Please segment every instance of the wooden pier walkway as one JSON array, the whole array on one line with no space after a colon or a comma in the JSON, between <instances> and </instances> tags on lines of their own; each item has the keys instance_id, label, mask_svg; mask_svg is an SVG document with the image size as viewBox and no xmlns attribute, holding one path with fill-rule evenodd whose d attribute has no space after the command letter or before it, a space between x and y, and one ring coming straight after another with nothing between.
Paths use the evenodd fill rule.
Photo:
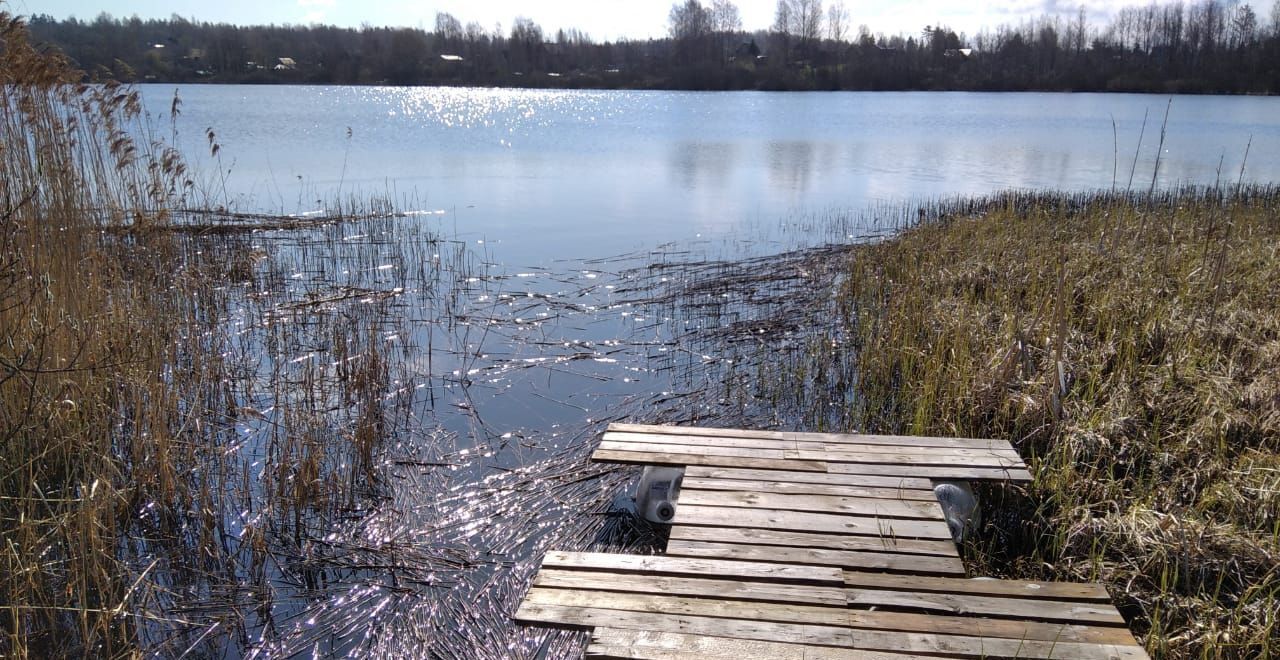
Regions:
<instances>
[{"instance_id":1,"label":"wooden pier walkway","mask_svg":"<svg viewBox=\"0 0 1280 660\"><path fill-rule=\"evenodd\" d=\"M592 628L588 658L871 658L1148 658L1100 585L968 578L932 488L934 480L1031 480L1025 465L1007 442L971 439L801 433L611 424L593 456L593 461L686 467L665 556L549 552L515 618L524 623Z\"/></svg>"}]
</instances>

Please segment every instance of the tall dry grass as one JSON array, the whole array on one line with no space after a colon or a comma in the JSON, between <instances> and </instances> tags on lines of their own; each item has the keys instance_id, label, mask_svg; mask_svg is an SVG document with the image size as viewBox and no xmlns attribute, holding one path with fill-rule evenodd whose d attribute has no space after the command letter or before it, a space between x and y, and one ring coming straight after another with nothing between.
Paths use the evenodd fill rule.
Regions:
<instances>
[{"instance_id":1,"label":"tall dry grass","mask_svg":"<svg viewBox=\"0 0 1280 660\"><path fill-rule=\"evenodd\" d=\"M1280 649L1280 318L1280 188L1236 190L1188 190L1146 195L1006 195L910 229L891 241L857 250L848 263L839 297L845 325L837 351L854 352L856 400L848 425L868 431L1009 438L1031 465L1036 479L1025 497L994 489L988 542L969 549L977 572L1053 579L1102 580L1155 657L1269 657Z\"/></svg>"},{"instance_id":2,"label":"tall dry grass","mask_svg":"<svg viewBox=\"0 0 1280 660\"><path fill-rule=\"evenodd\" d=\"M136 605L154 596L149 566L141 566L127 549L140 541L124 530L180 535L178 518L147 510L151 501L182 502L198 508L183 471L199 450L189 438L197 409L176 384L206 370L198 358L188 355L182 372L176 370L177 338L191 331L194 289L177 264L185 259L173 237L146 231L167 221L167 209L179 205L189 186L182 160L174 150L150 139L137 94L114 83L84 84L83 75L56 53L34 48L22 21L0 11L0 471L0 616L3 620L0 654L8 657L129 656L146 617Z\"/></svg>"}]
</instances>

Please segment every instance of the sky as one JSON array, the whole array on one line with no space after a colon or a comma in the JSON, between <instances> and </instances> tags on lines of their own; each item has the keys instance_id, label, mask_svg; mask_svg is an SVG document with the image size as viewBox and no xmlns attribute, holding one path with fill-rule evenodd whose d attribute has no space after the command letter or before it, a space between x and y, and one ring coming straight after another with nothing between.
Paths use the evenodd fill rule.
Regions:
<instances>
[{"instance_id":1,"label":"sky","mask_svg":"<svg viewBox=\"0 0 1280 660\"><path fill-rule=\"evenodd\" d=\"M104 11L116 17L168 18L174 13L191 20L240 24L303 24L322 23L346 27L383 26L434 28L436 12L449 12L465 24L474 20L490 31L500 24L505 33L516 16L531 18L550 36L558 29L578 28L597 41L665 36L670 0L433 0L195 0L8 0L9 10L18 14L45 13L61 20L70 16L90 20ZM918 35L926 25L943 25L967 34L1048 14L1074 16L1081 4L1086 7L1091 24L1105 24L1116 10L1128 4L1146 4L1146 0L893 0L843 0L849 14L850 34L855 34L859 25L866 24L873 33ZM737 0L737 4L746 30L765 29L772 24L776 0Z\"/></svg>"}]
</instances>

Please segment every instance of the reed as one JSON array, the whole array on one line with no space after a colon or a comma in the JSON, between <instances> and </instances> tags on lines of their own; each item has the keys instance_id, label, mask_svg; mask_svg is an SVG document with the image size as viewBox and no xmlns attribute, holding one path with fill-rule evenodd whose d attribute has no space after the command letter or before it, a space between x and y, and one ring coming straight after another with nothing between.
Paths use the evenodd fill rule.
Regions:
<instances>
[{"instance_id":1,"label":"reed","mask_svg":"<svg viewBox=\"0 0 1280 660\"><path fill-rule=\"evenodd\" d=\"M172 500L181 487L178 471L194 450L176 432L188 421L175 389L160 376L175 357L173 341L184 321L183 278L169 269L177 256L171 242L148 235L146 228L167 222L167 210L186 193L185 167L175 151L147 138L137 94L115 84L83 85L82 75L56 53L34 49L22 21L0 11L0 241L5 256L0 264L0 491L0 599L3 603L5 636L0 641L0 653L15 657L50 657L80 654L128 656L136 630L131 604L148 598L147 570L122 563L117 549L127 545L120 522L137 515L139 504L160 496ZM100 230L125 225L137 230L127 238L108 236Z\"/></svg>"}]
</instances>

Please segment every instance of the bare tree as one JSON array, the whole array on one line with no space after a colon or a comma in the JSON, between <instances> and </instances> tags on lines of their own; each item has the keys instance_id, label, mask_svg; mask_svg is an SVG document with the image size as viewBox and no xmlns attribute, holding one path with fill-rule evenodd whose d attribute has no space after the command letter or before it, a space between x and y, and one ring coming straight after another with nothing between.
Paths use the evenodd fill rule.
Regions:
<instances>
[{"instance_id":1,"label":"bare tree","mask_svg":"<svg viewBox=\"0 0 1280 660\"><path fill-rule=\"evenodd\" d=\"M738 7L732 0L714 0L711 9L711 15L712 27L714 31L724 33L735 33L742 30L742 23Z\"/></svg>"},{"instance_id":2,"label":"bare tree","mask_svg":"<svg viewBox=\"0 0 1280 660\"><path fill-rule=\"evenodd\" d=\"M693 62L704 58L709 48L709 38L712 32L712 13L697 0L687 0L683 3L677 3L672 6L669 15L669 32L674 42L677 57L686 63Z\"/></svg>"},{"instance_id":3,"label":"bare tree","mask_svg":"<svg viewBox=\"0 0 1280 660\"><path fill-rule=\"evenodd\" d=\"M849 14L843 0L835 0L828 9L827 14L828 35L831 40L838 42L844 42L848 32L848 28Z\"/></svg>"},{"instance_id":4,"label":"bare tree","mask_svg":"<svg viewBox=\"0 0 1280 660\"><path fill-rule=\"evenodd\" d=\"M792 4L794 0L778 0L775 11L775 18L772 30L780 56L783 61L789 61L794 24Z\"/></svg>"},{"instance_id":5,"label":"bare tree","mask_svg":"<svg viewBox=\"0 0 1280 660\"><path fill-rule=\"evenodd\" d=\"M711 24L718 47L719 55L722 59L727 60L731 54L734 36L742 30L742 22L737 5L730 0L714 0L710 10Z\"/></svg>"},{"instance_id":6,"label":"bare tree","mask_svg":"<svg viewBox=\"0 0 1280 660\"><path fill-rule=\"evenodd\" d=\"M444 48L448 50L457 50L462 41L464 34L462 23L454 16L445 12L436 12L435 33Z\"/></svg>"},{"instance_id":7,"label":"bare tree","mask_svg":"<svg viewBox=\"0 0 1280 660\"><path fill-rule=\"evenodd\" d=\"M774 32L789 36L793 35L793 30L794 24L792 16L792 8L793 0L778 0L775 11L775 19L772 28Z\"/></svg>"},{"instance_id":8,"label":"bare tree","mask_svg":"<svg viewBox=\"0 0 1280 660\"><path fill-rule=\"evenodd\" d=\"M711 13L696 0L687 0L683 3L677 3L672 6L669 15L669 23L668 27L670 35L675 41L682 41L701 38L711 32L712 20Z\"/></svg>"},{"instance_id":9,"label":"bare tree","mask_svg":"<svg viewBox=\"0 0 1280 660\"><path fill-rule=\"evenodd\" d=\"M1253 44L1257 38L1258 20L1256 14L1249 4L1243 4L1234 8L1230 21L1231 37L1231 47L1236 48L1246 47Z\"/></svg>"},{"instance_id":10,"label":"bare tree","mask_svg":"<svg viewBox=\"0 0 1280 660\"><path fill-rule=\"evenodd\" d=\"M512 70L520 72L536 69L540 63L544 40L541 27L529 18L523 17L517 17L513 22L510 39L511 63Z\"/></svg>"},{"instance_id":11,"label":"bare tree","mask_svg":"<svg viewBox=\"0 0 1280 660\"><path fill-rule=\"evenodd\" d=\"M794 0L795 6L794 16L797 21L797 34L805 43L811 43L820 39L822 35L823 13L822 0Z\"/></svg>"},{"instance_id":12,"label":"bare tree","mask_svg":"<svg viewBox=\"0 0 1280 660\"><path fill-rule=\"evenodd\" d=\"M1077 57L1086 47L1088 29L1087 18L1087 14L1084 4L1079 6L1076 18L1069 28L1068 41L1068 45Z\"/></svg>"},{"instance_id":13,"label":"bare tree","mask_svg":"<svg viewBox=\"0 0 1280 660\"><path fill-rule=\"evenodd\" d=\"M1216 50L1222 43L1225 30L1225 12L1223 4L1215 0L1205 0L1192 8L1191 24L1197 31L1199 51L1208 54Z\"/></svg>"},{"instance_id":14,"label":"bare tree","mask_svg":"<svg viewBox=\"0 0 1280 660\"><path fill-rule=\"evenodd\" d=\"M1184 8L1181 2L1176 2L1165 6L1162 10L1160 21L1158 44L1163 46L1172 53L1179 51L1182 45L1185 25L1184 18Z\"/></svg>"}]
</instances>

